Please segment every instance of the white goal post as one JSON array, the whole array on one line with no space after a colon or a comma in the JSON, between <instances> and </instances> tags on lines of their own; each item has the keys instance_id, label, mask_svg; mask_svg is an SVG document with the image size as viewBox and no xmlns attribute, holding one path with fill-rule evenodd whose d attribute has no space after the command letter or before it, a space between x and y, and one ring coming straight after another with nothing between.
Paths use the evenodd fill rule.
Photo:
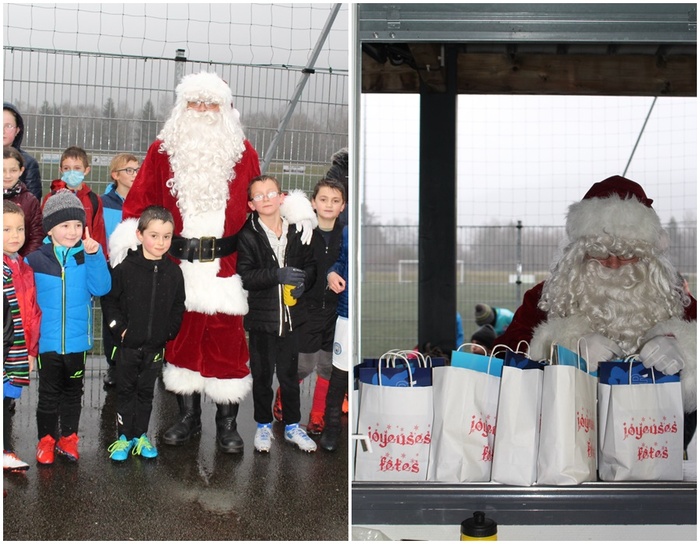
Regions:
<instances>
[{"instance_id":1,"label":"white goal post","mask_svg":"<svg viewBox=\"0 0 700 544\"><path fill-rule=\"evenodd\" d=\"M418 259L400 259L398 262L398 283L410 283L418 281ZM464 261L459 258L456 262L457 283L464 283Z\"/></svg>"}]
</instances>

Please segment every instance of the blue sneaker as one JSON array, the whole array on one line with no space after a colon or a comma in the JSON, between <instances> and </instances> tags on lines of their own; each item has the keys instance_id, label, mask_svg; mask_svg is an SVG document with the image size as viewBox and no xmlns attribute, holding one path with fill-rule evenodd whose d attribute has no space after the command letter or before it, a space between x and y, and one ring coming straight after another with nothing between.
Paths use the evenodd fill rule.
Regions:
<instances>
[{"instance_id":1,"label":"blue sneaker","mask_svg":"<svg viewBox=\"0 0 700 544\"><path fill-rule=\"evenodd\" d=\"M286 425L284 435L286 441L296 445L303 451L308 452L316 451L317 447L316 443L314 442L298 424Z\"/></svg>"},{"instance_id":2,"label":"blue sneaker","mask_svg":"<svg viewBox=\"0 0 700 544\"><path fill-rule=\"evenodd\" d=\"M140 455L146 458L153 458L157 457L158 453L156 448L150 442L148 438L144 432L139 438L134 440L132 455Z\"/></svg>"},{"instance_id":3,"label":"blue sneaker","mask_svg":"<svg viewBox=\"0 0 700 544\"><path fill-rule=\"evenodd\" d=\"M121 435L118 440L114 442L108 447L108 451L110 454L110 459L122 462L126 460L130 451L132 447L133 440L127 440L125 435Z\"/></svg>"}]
</instances>

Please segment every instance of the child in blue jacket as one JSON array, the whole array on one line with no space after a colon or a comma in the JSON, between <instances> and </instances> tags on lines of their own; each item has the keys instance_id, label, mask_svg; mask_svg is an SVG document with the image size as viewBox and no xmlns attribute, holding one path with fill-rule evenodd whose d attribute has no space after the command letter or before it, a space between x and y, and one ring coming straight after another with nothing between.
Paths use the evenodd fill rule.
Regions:
<instances>
[{"instance_id":1,"label":"child in blue jacket","mask_svg":"<svg viewBox=\"0 0 700 544\"><path fill-rule=\"evenodd\" d=\"M39 379L37 413L38 438L37 461L41 464L53 464L55 451L73 461L78 461L78 427L81 411L86 354L93 347L93 297L107 294L112 286L106 259L101 246L86 229L85 240L81 240L86 218L85 209L76 195L68 190L60 190L45 202L43 213L43 227L50 241L28 255L26 260L34 270L38 304L42 312L39 346Z\"/></svg>"}]
</instances>

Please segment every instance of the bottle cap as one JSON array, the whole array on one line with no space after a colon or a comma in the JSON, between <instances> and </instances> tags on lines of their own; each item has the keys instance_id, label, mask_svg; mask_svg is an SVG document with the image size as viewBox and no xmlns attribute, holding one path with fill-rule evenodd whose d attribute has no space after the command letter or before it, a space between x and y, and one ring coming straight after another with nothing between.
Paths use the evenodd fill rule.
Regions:
<instances>
[{"instance_id":1,"label":"bottle cap","mask_svg":"<svg viewBox=\"0 0 700 544\"><path fill-rule=\"evenodd\" d=\"M485 517L485 513L481 511L477 511L473 513L473 517L463 521L461 525L461 533L464 535L475 538L483 538L490 537L497 534L497 525L494 520Z\"/></svg>"}]
</instances>

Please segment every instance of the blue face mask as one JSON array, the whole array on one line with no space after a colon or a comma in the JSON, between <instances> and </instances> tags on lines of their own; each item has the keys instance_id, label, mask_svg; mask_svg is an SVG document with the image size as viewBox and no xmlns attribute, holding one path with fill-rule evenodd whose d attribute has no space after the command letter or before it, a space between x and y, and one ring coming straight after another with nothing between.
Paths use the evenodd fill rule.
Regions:
<instances>
[{"instance_id":1,"label":"blue face mask","mask_svg":"<svg viewBox=\"0 0 700 544\"><path fill-rule=\"evenodd\" d=\"M70 170L63 172L61 180L65 182L68 187L72 188L76 188L81 185L83 181L85 176L84 172L75 170Z\"/></svg>"}]
</instances>

